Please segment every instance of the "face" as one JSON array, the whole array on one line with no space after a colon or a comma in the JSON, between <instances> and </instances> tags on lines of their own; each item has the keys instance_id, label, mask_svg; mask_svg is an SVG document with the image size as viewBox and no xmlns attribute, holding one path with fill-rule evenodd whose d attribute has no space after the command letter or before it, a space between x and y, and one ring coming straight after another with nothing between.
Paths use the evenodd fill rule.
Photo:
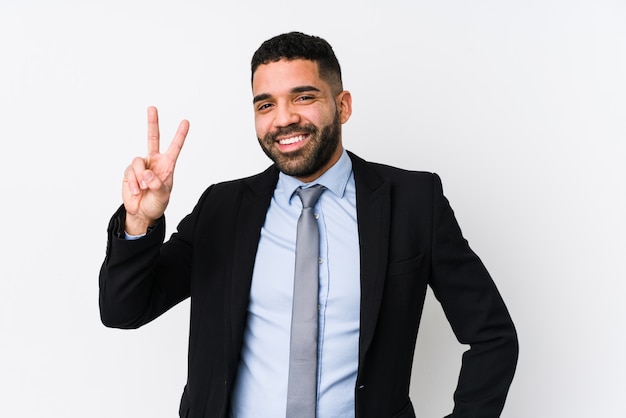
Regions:
<instances>
[{"instance_id":1,"label":"face","mask_svg":"<svg viewBox=\"0 0 626 418\"><path fill-rule=\"evenodd\" d=\"M297 59L289 61L283 60L259 66L254 74L252 85L256 133L260 144L265 153L272 159L280 170L305 182L313 181L321 175L339 159L343 150L341 139L341 125L349 119L351 112L351 97L349 92L345 91L333 95L330 85L319 77L317 65L314 61Z\"/></svg>"}]
</instances>

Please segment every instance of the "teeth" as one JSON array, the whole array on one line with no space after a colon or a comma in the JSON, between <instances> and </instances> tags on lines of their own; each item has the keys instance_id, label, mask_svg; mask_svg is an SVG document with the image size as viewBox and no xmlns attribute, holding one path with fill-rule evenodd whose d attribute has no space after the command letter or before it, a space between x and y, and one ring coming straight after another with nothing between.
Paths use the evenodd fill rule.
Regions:
<instances>
[{"instance_id":1,"label":"teeth","mask_svg":"<svg viewBox=\"0 0 626 418\"><path fill-rule=\"evenodd\" d=\"M304 140L305 136L303 135L299 135L297 136L296 136L279 140L279 144L284 145L292 144Z\"/></svg>"}]
</instances>

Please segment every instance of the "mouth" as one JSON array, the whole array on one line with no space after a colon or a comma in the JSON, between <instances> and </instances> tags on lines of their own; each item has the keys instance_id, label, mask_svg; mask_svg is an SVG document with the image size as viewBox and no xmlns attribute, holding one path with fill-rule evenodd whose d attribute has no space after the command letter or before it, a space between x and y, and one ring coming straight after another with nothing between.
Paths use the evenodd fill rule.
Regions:
<instances>
[{"instance_id":1,"label":"mouth","mask_svg":"<svg viewBox=\"0 0 626 418\"><path fill-rule=\"evenodd\" d=\"M298 143L304 141L308 136L308 134L299 134L301 135L289 136L291 137L277 139L278 144L283 145L290 145Z\"/></svg>"}]
</instances>

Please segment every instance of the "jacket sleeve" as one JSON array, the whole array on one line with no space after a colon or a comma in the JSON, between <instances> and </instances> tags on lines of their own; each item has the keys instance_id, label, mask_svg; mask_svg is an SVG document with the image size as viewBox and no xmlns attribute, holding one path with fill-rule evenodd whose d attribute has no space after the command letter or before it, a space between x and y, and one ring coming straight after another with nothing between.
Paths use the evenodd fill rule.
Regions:
<instances>
[{"instance_id":1,"label":"jacket sleeve","mask_svg":"<svg viewBox=\"0 0 626 418\"><path fill-rule=\"evenodd\" d=\"M105 259L100 269L99 282L99 300L101 320L105 326L119 328L137 328L149 322L189 296L190 290L190 277L189 260L191 256L191 247L188 234L175 233L164 247L163 243L165 232L165 219L161 218L144 237L136 240L125 240L123 228L125 220L125 211L122 205L111 219L108 228L108 239ZM183 220L179 228L183 227L191 220Z\"/></svg>"},{"instance_id":2,"label":"jacket sleeve","mask_svg":"<svg viewBox=\"0 0 626 418\"><path fill-rule=\"evenodd\" d=\"M479 258L470 248L463 236L449 204L443 193L440 178L434 174L432 279L430 284L434 294L441 304L448 320L459 342L470 345L469 350L464 353L457 387L454 396L455 408L449 417L476 417L487 418L500 416L515 371L518 354L518 343L516 331L507 309L492 279Z\"/></svg>"}]
</instances>

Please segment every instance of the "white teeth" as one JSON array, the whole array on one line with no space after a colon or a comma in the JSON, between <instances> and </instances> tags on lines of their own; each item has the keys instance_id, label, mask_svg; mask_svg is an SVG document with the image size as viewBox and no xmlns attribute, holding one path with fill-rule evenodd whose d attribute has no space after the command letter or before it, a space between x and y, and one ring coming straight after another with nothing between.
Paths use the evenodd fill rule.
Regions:
<instances>
[{"instance_id":1,"label":"white teeth","mask_svg":"<svg viewBox=\"0 0 626 418\"><path fill-rule=\"evenodd\" d=\"M292 144L304 140L305 136L304 135L300 135L296 136L279 140L279 144L284 145Z\"/></svg>"}]
</instances>

